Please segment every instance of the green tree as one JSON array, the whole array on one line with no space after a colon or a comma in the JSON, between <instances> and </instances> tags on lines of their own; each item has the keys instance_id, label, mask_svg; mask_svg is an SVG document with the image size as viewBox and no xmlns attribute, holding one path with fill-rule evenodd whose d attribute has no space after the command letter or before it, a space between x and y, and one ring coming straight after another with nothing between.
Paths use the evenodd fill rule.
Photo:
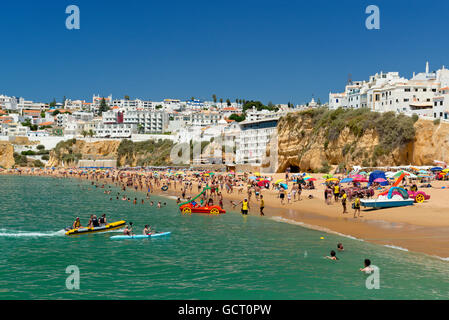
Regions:
<instances>
[{"instance_id":1,"label":"green tree","mask_svg":"<svg viewBox=\"0 0 449 320\"><path fill-rule=\"evenodd\" d=\"M94 133L92 129L90 129L88 133L88 135L92 138L94 135Z\"/></svg>"},{"instance_id":2,"label":"green tree","mask_svg":"<svg viewBox=\"0 0 449 320\"><path fill-rule=\"evenodd\" d=\"M228 117L230 118L228 119L233 120L237 122L240 122L244 121L246 117L245 114L237 115L239 114L232 114L232 115Z\"/></svg>"},{"instance_id":3,"label":"green tree","mask_svg":"<svg viewBox=\"0 0 449 320\"><path fill-rule=\"evenodd\" d=\"M216 102L217 104L217 97L214 93L212 96L212 98L215 104Z\"/></svg>"},{"instance_id":4,"label":"green tree","mask_svg":"<svg viewBox=\"0 0 449 320\"><path fill-rule=\"evenodd\" d=\"M50 102L49 106L52 108L56 107L56 103L57 104L55 97L52 102Z\"/></svg>"},{"instance_id":5,"label":"green tree","mask_svg":"<svg viewBox=\"0 0 449 320\"><path fill-rule=\"evenodd\" d=\"M81 134L82 134L84 138L88 135L88 132L85 130L83 130Z\"/></svg>"},{"instance_id":6,"label":"green tree","mask_svg":"<svg viewBox=\"0 0 449 320\"><path fill-rule=\"evenodd\" d=\"M103 112L105 112L109 110L109 106L108 106L104 97L103 97L100 103L99 112L100 116Z\"/></svg>"},{"instance_id":7,"label":"green tree","mask_svg":"<svg viewBox=\"0 0 449 320\"><path fill-rule=\"evenodd\" d=\"M58 110L56 110L52 112L52 116L56 116L56 115L60 114L60 111Z\"/></svg>"},{"instance_id":8,"label":"green tree","mask_svg":"<svg viewBox=\"0 0 449 320\"><path fill-rule=\"evenodd\" d=\"M124 98L124 99L129 101L130 99L129 95L125 95Z\"/></svg>"},{"instance_id":9,"label":"green tree","mask_svg":"<svg viewBox=\"0 0 449 320\"><path fill-rule=\"evenodd\" d=\"M221 106L223 102L223 98L220 98L220 106Z\"/></svg>"},{"instance_id":10,"label":"green tree","mask_svg":"<svg viewBox=\"0 0 449 320\"><path fill-rule=\"evenodd\" d=\"M231 106L231 102L229 98L226 100L226 102L228 107Z\"/></svg>"}]
</instances>

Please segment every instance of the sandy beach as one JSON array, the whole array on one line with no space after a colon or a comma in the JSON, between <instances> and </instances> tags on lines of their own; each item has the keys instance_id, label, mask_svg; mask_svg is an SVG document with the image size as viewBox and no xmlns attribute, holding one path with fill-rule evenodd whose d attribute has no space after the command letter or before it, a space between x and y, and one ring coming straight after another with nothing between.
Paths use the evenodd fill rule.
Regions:
<instances>
[{"instance_id":1,"label":"sandy beach","mask_svg":"<svg viewBox=\"0 0 449 320\"><path fill-rule=\"evenodd\" d=\"M449 258L449 215L447 211L449 204L449 181L431 181L432 187L420 189L430 195L431 199L420 204L416 203L413 206L372 210L362 208L360 217L355 219L349 202L348 207L348 213L343 214L341 202L326 204L324 198L324 185L320 175L311 175L319 180L315 184L316 190L302 190L301 200L297 200L290 203L281 204L277 191L273 190L262 189L261 193L264 197L265 203L264 218L272 219L280 222L300 225L325 232L335 233L382 245L393 246L399 249L423 253L441 258ZM222 192L224 200L224 208L229 211L240 211L240 206L233 207L232 202L238 202L246 197L246 189L240 193L235 187L233 193ZM156 187L152 189L152 194L171 197L181 197L180 184L178 183L175 190L173 184L167 191L163 191ZM63 178L68 176L65 171L55 171L50 174L42 172L24 169L21 175L49 175ZM254 196L251 197L249 215L259 215L259 205ZM97 184L113 184L111 178L89 176L89 179L94 179ZM198 192L197 183L192 178L193 186L192 191L187 191L186 196L195 196ZM273 180L285 178L285 173L269 175ZM1 174L18 174L12 171ZM309 195L313 196L310 200Z\"/></svg>"}]
</instances>

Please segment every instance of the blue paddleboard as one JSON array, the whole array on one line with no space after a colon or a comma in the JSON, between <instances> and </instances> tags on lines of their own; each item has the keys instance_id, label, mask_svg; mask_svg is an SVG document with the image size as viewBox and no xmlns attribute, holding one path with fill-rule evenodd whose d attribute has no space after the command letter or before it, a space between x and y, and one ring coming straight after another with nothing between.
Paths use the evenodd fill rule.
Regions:
<instances>
[{"instance_id":1,"label":"blue paddleboard","mask_svg":"<svg viewBox=\"0 0 449 320\"><path fill-rule=\"evenodd\" d=\"M136 239L145 239L158 237L167 236L171 234L171 232L160 232L162 233L157 233L149 235L132 235L134 236L123 235L111 236L110 239L117 240Z\"/></svg>"}]
</instances>

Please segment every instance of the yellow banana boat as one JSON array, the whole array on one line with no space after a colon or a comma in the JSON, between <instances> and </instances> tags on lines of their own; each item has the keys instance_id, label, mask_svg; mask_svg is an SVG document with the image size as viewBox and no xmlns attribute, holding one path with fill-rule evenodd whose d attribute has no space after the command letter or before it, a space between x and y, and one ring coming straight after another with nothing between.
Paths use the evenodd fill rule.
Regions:
<instances>
[{"instance_id":1,"label":"yellow banana boat","mask_svg":"<svg viewBox=\"0 0 449 320\"><path fill-rule=\"evenodd\" d=\"M118 221L110 223L106 225L98 227L94 227L90 228L84 227L73 229L67 230L65 234L69 236L71 235L75 235L91 233L102 232L118 229L125 226L126 221L122 220L123 221Z\"/></svg>"}]
</instances>

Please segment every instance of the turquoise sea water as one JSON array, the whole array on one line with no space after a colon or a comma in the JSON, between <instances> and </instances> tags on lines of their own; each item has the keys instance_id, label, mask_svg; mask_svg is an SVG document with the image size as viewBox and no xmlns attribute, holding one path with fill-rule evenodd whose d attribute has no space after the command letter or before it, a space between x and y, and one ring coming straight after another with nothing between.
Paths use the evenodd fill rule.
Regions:
<instances>
[{"instance_id":1,"label":"turquoise sea water","mask_svg":"<svg viewBox=\"0 0 449 320\"><path fill-rule=\"evenodd\" d=\"M152 196L150 200L167 202L167 206L161 209L150 207L149 203L141 204L142 194L126 191L127 196L139 199L138 205L115 199L118 189L112 188L112 195L104 195L103 189L91 187L90 182L71 179L0 176L0 299L449 299L449 262L426 256L385 247L254 216L244 217L234 211L220 216L182 216L173 200ZM172 235L166 238L120 241L109 240L114 233L107 233L68 237L60 230L72 223L75 216L80 216L85 225L91 212L98 215L108 213L109 221L125 219L139 227L134 230L140 234L144 224L150 224L160 231L171 231ZM365 258L370 258L373 264L380 268L380 289L368 290L365 285L366 275L359 272ZM80 290L66 289L66 267L74 264L80 269ZM346 252L336 253L340 260L335 262L322 258L340 242L344 244Z\"/></svg>"}]
</instances>

